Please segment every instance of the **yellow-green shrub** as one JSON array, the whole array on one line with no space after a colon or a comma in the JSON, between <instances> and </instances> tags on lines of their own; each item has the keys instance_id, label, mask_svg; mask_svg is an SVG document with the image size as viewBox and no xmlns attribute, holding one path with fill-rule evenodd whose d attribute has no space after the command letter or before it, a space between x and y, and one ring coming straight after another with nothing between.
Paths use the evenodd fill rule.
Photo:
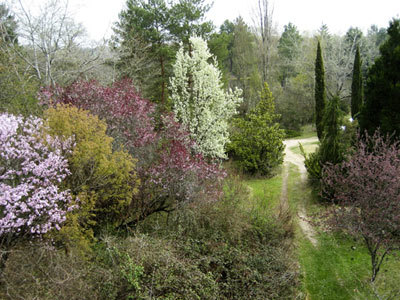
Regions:
<instances>
[{"instance_id":1,"label":"yellow-green shrub","mask_svg":"<svg viewBox=\"0 0 400 300\"><path fill-rule=\"evenodd\" d=\"M71 174L67 179L67 185L78 198L77 202L80 207L77 211L78 216L70 217L70 222L78 222L90 228L97 227L107 224L117 226L124 222L129 216L129 209L133 195L137 192L138 180L134 170L136 162L125 150L112 151L112 138L106 135L107 125L96 116L92 115L87 111L81 110L73 106L63 105L58 105L54 108L50 108L44 112L51 135L56 135L66 139L72 136L75 142L72 153L65 155L68 159Z\"/></svg>"}]
</instances>

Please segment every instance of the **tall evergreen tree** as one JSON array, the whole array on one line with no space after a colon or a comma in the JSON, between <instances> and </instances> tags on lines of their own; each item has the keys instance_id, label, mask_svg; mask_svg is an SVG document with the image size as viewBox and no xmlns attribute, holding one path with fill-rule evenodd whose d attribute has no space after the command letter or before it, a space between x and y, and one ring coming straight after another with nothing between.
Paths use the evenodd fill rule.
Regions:
<instances>
[{"instance_id":1,"label":"tall evergreen tree","mask_svg":"<svg viewBox=\"0 0 400 300\"><path fill-rule=\"evenodd\" d=\"M326 101L325 80L325 74L323 61L321 47L320 42L318 41L316 61L315 64L315 107L316 119L315 117L317 133L319 140L321 140L323 136L323 119Z\"/></svg>"},{"instance_id":2,"label":"tall evergreen tree","mask_svg":"<svg viewBox=\"0 0 400 300\"><path fill-rule=\"evenodd\" d=\"M361 64L360 51L358 45L357 47L355 57L353 70L353 74L351 90L351 115L354 120L358 115L360 111L363 99L363 82L362 77Z\"/></svg>"},{"instance_id":3,"label":"tall evergreen tree","mask_svg":"<svg viewBox=\"0 0 400 300\"><path fill-rule=\"evenodd\" d=\"M175 56L178 43L183 42L187 47L189 37L193 35L206 36L212 31L213 27L212 23L203 21L206 12L210 9L210 5L204 3L204 0L176 0L172 1L160 0L126 0L126 6L127 8L120 13L119 20L114 29L115 34L114 39L116 46L125 50L117 65L122 72L122 76L134 77L138 75L131 73L136 71L130 67L131 61L137 59L138 56L148 56L142 59L153 68L143 68L143 73L139 77L146 78L149 73L151 73L151 83L147 82L142 83L144 95L165 105L168 98L167 83L172 71L172 63ZM147 47L148 51L144 52L143 49Z\"/></svg>"},{"instance_id":4,"label":"tall evergreen tree","mask_svg":"<svg viewBox=\"0 0 400 300\"><path fill-rule=\"evenodd\" d=\"M380 48L381 56L375 60L374 65L369 69L365 97L365 103L360 118L360 126L362 131L367 130L371 135L378 127L383 134L390 134L395 133L395 137L400 137L400 45L400 19L394 19L387 30L388 34L388 38Z\"/></svg>"},{"instance_id":5,"label":"tall evergreen tree","mask_svg":"<svg viewBox=\"0 0 400 300\"><path fill-rule=\"evenodd\" d=\"M320 155L320 160L322 164L329 162L335 164L341 162L343 157L343 153L340 138L341 129L340 128L341 120L339 104L340 100L339 95L335 95L327 104L323 120L323 125L324 129L321 144L319 151Z\"/></svg>"}]
</instances>

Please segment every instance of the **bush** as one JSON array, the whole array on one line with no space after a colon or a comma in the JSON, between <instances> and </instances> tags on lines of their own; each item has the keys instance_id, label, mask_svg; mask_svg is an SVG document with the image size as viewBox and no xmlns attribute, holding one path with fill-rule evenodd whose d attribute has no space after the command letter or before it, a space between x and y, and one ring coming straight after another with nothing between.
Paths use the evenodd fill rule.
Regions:
<instances>
[{"instance_id":1,"label":"bush","mask_svg":"<svg viewBox=\"0 0 400 300\"><path fill-rule=\"evenodd\" d=\"M263 175L270 175L274 168L283 162L283 154L284 146L282 141L284 136L284 131L279 129L279 125L275 122L279 116L274 113L274 100L266 82L264 88L261 94L261 98L255 109L242 119L238 118L234 120L231 138L231 142L228 146L228 150L231 156L239 168L250 173L259 173Z\"/></svg>"},{"instance_id":2,"label":"bush","mask_svg":"<svg viewBox=\"0 0 400 300\"><path fill-rule=\"evenodd\" d=\"M400 170L400 145L398 141L392 143L390 137L383 138L378 131L373 136L369 136L366 131L365 138L359 138L354 153L341 163L336 165L328 164L323 168L322 177L322 196L338 204L334 211L331 224L337 229L343 230L351 235L364 241L371 256L372 268L371 281L374 281L382 263L387 254L399 248L400 244L400 182L399 178Z\"/></svg>"},{"instance_id":3,"label":"bush","mask_svg":"<svg viewBox=\"0 0 400 300\"><path fill-rule=\"evenodd\" d=\"M153 103L141 97L129 80L124 80L115 83L110 87L104 87L95 82L78 82L64 89L44 90L42 94L42 101L49 103L65 103L72 104L82 109L86 109L97 115L108 124L107 133L114 138L114 148L119 148L121 144L132 156L138 159L137 170L141 183L138 194L131 206L135 213L133 224L156 212L173 210L180 204L198 200L207 201L215 200L219 195L221 180L224 175L217 164L207 161L200 155L193 154L194 143L181 125L174 121L174 114L168 114L156 115L156 109Z\"/></svg>"},{"instance_id":4,"label":"bush","mask_svg":"<svg viewBox=\"0 0 400 300\"><path fill-rule=\"evenodd\" d=\"M0 114L0 242L0 246L7 247L13 244L15 240L21 239L28 236L33 237L41 236L53 229L59 229L64 222L68 208L73 209L70 204L71 198L70 191L63 188L65 179L70 173L64 154L68 155L71 144L71 138L60 140L57 136L51 137L44 133L43 123L41 119L32 117L27 119L9 114Z\"/></svg>"},{"instance_id":5,"label":"bush","mask_svg":"<svg viewBox=\"0 0 400 300\"><path fill-rule=\"evenodd\" d=\"M90 115L88 111L81 110L75 107L66 105L58 105L54 108L49 108L44 112L51 135L60 136L66 138L74 137L75 143L72 153L67 156L71 174L67 179L66 183L74 195L78 197L77 203L80 207L77 212L80 225L91 228L108 224L118 226L131 218L130 209L133 197L137 193L138 179L134 171L135 161L126 151L112 151L112 138L106 135L106 124L95 116ZM71 215L70 222L74 219Z\"/></svg>"}]
</instances>

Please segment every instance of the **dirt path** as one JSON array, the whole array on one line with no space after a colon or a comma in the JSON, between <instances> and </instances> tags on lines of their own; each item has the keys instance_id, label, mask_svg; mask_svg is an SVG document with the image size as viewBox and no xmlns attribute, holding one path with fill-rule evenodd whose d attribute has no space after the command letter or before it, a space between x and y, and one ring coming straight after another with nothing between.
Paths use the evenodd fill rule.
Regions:
<instances>
[{"instance_id":1,"label":"dirt path","mask_svg":"<svg viewBox=\"0 0 400 300\"><path fill-rule=\"evenodd\" d=\"M296 165L299 169L301 176L301 180L305 183L307 177L307 173L306 169L304 165L304 159L301 155L297 154L290 150L290 147L297 146L299 142L303 144L317 141L319 140L315 137L311 138L303 139L297 139L285 140L284 143L286 145L285 152L284 166L281 199L281 209L288 209L288 195L287 191L289 171L289 167L290 163ZM307 219L304 206L300 204L297 214L299 218L299 225L303 232L305 236L309 239L311 243L315 246L317 245L317 241L315 238L315 232L313 228Z\"/></svg>"}]
</instances>

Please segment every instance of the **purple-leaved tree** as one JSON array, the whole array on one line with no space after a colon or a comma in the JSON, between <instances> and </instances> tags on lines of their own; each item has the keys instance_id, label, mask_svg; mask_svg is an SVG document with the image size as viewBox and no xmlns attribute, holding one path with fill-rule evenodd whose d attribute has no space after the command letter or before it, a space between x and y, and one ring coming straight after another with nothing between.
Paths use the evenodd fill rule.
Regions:
<instances>
[{"instance_id":1,"label":"purple-leaved tree","mask_svg":"<svg viewBox=\"0 0 400 300\"><path fill-rule=\"evenodd\" d=\"M364 137L358 139L354 153L341 163L336 165L328 164L324 166L322 180L322 195L334 201L333 212L330 219L334 228L343 230L352 236L363 239L371 257L372 269L371 281L374 281L386 256L391 252L400 248L400 145L398 141L393 142L389 137L383 137L378 130L372 137L366 133Z\"/></svg>"},{"instance_id":2,"label":"purple-leaved tree","mask_svg":"<svg viewBox=\"0 0 400 300\"><path fill-rule=\"evenodd\" d=\"M20 238L41 236L53 228L58 229L65 220L68 204L71 199L69 191L60 189L61 183L69 173L67 161L62 154L70 150L72 146L71 138L66 142L61 142L57 139L46 135L41 119L33 117L26 119L3 112L0 116L0 246L4 250ZM1 261L4 253L2 251Z\"/></svg>"}]
</instances>

